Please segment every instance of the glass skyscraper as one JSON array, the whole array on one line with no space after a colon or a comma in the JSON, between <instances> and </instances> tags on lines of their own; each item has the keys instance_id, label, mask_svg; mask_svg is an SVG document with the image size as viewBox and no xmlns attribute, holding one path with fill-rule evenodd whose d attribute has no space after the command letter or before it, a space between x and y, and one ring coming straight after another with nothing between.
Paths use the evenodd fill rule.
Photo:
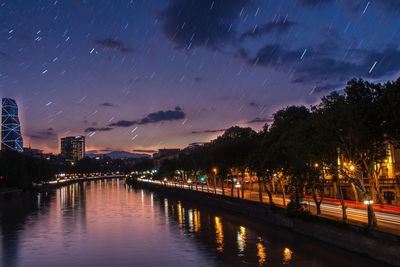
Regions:
<instances>
[{"instance_id":1,"label":"glass skyscraper","mask_svg":"<svg viewBox=\"0 0 400 267\"><path fill-rule=\"evenodd\" d=\"M22 139L20 124L18 116L18 108L15 100L8 98L2 98L2 112L1 135L1 151L12 151L23 152L23 137Z\"/></svg>"}]
</instances>

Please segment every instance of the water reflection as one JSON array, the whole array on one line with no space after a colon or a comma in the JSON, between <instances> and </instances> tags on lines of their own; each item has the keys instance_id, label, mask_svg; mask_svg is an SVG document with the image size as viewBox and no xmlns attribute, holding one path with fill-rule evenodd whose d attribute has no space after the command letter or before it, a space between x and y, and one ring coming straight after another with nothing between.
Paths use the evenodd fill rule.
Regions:
<instances>
[{"instance_id":1,"label":"water reflection","mask_svg":"<svg viewBox=\"0 0 400 267\"><path fill-rule=\"evenodd\" d=\"M6 266L185 266L281 266L287 264L291 266L337 267L347 267L359 265L365 267L380 266L384 265L341 250L271 226L255 224L231 215L144 190L139 190L123 185L123 181L107 181L103 180L71 185L46 193L34 194L1 201L0 206L1 234L1 265Z\"/></svg>"},{"instance_id":2,"label":"water reflection","mask_svg":"<svg viewBox=\"0 0 400 267\"><path fill-rule=\"evenodd\" d=\"M195 233L199 233L201 229L201 223L200 210L194 209L193 216L194 214L194 231Z\"/></svg>"},{"instance_id":3,"label":"water reflection","mask_svg":"<svg viewBox=\"0 0 400 267\"><path fill-rule=\"evenodd\" d=\"M258 241L256 245L257 247L258 265L259 266L264 266L265 263L267 258L266 251L266 249L263 243L262 238L261 239L259 236Z\"/></svg>"},{"instance_id":4,"label":"water reflection","mask_svg":"<svg viewBox=\"0 0 400 267\"><path fill-rule=\"evenodd\" d=\"M283 262L284 264L288 264L290 263L292 259L293 251L288 248L284 248L283 253Z\"/></svg>"},{"instance_id":5,"label":"water reflection","mask_svg":"<svg viewBox=\"0 0 400 267\"><path fill-rule=\"evenodd\" d=\"M238 254L239 256L243 256L244 254L245 249L246 245L246 228L242 226L240 226L239 231L237 233L237 240L239 253Z\"/></svg>"},{"instance_id":6,"label":"water reflection","mask_svg":"<svg viewBox=\"0 0 400 267\"><path fill-rule=\"evenodd\" d=\"M220 218L216 216L215 219L215 232L216 238L217 250L220 254L221 253L224 251L224 238L223 227L221 222L221 218Z\"/></svg>"},{"instance_id":7,"label":"water reflection","mask_svg":"<svg viewBox=\"0 0 400 267\"><path fill-rule=\"evenodd\" d=\"M184 209L183 211L181 203L179 200L177 208L178 212L178 217L180 227L181 226L185 226L183 225L184 223L183 215L184 213Z\"/></svg>"}]
</instances>

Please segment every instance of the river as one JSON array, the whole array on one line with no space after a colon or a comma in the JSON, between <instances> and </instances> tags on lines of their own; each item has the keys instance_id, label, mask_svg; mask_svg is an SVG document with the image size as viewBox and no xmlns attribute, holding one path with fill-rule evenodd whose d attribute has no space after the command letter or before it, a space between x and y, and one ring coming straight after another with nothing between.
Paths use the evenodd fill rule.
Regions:
<instances>
[{"instance_id":1,"label":"river","mask_svg":"<svg viewBox=\"0 0 400 267\"><path fill-rule=\"evenodd\" d=\"M156 193L126 186L123 180L101 180L74 184L59 188L46 193L23 195L1 200L0 211L1 234L0 263L4 266L164 266L292 266L310 267L329 266L341 267L354 266L372 267L386 265L369 259L276 227L258 224L222 211L176 199L161 196Z\"/></svg>"}]
</instances>

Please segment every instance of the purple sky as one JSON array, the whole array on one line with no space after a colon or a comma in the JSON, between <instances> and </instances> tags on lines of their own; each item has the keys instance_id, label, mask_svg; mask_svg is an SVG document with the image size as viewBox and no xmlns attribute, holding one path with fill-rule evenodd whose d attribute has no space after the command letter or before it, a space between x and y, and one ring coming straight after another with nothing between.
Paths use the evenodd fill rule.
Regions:
<instances>
[{"instance_id":1,"label":"purple sky","mask_svg":"<svg viewBox=\"0 0 400 267\"><path fill-rule=\"evenodd\" d=\"M150 150L162 147L183 147L190 143L210 140L232 125L250 126L257 129L262 127L274 111L291 104L314 104L322 95L341 88L350 77L362 77L376 82L397 78L400 68L399 29L400 1L394 0L286 0L214 0L118 0L114 1L98 0L44 1L0 0L0 97L14 97L19 104L25 144L55 152L59 150L59 137L74 134L87 135L88 149L132 150Z\"/></svg>"}]
</instances>

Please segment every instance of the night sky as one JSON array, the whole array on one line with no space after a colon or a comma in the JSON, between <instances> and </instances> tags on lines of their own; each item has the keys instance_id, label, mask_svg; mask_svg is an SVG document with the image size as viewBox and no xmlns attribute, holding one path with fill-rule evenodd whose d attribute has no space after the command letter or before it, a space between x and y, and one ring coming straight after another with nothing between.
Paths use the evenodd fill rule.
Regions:
<instances>
[{"instance_id":1,"label":"night sky","mask_svg":"<svg viewBox=\"0 0 400 267\"><path fill-rule=\"evenodd\" d=\"M0 96L15 98L19 104L25 144L51 152L59 152L59 138L66 135L86 134L88 150L108 150L145 151L165 147L183 147L190 143L210 140L232 125L248 126L259 129L268 121L274 111L291 104L316 104L319 98L333 90L340 90L349 78L362 77L372 81L384 81L397 78L400 67L400 1L396 0L207 0L55 0L0 0Z\"/></svg>"}]
</instances>

